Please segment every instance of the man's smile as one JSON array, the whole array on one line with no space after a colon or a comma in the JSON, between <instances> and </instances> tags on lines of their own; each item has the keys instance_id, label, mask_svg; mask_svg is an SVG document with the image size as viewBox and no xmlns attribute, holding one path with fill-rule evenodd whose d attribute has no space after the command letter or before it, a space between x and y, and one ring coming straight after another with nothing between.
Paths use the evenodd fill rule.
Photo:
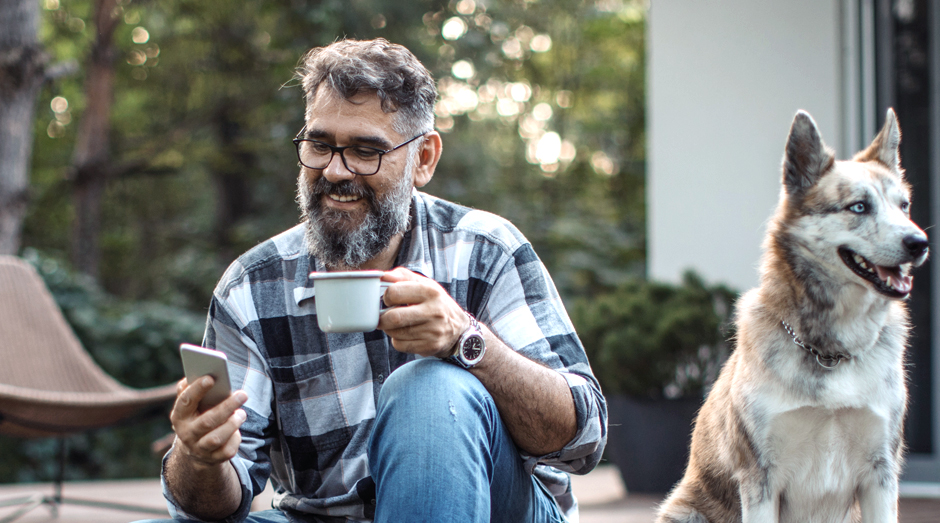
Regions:
<instances>
[{"instance_id":1,"label":"man's smile","mask_svg":"<svg viewBox=\"0 0 940 523\"><path fill-rule=\"evenodd\" d=\"M332 200L336 202L343 202L341 203L350 202L354 202L362 199L362 196L351 195L347 195L329 194L328 197Z\"/></svg>"}]
</instances>

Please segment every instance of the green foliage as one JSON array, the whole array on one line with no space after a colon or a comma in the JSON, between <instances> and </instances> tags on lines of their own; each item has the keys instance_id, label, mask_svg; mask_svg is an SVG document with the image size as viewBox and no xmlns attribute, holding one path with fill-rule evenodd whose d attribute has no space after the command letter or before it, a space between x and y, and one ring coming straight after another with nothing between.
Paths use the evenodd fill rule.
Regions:
<instances>
[{"instance_id":1,"label":"green foliage","mask_svg":"<svg viewBox=\"0 0 940 523\"><path fill-rule=\"evenodd\" d=\"M105 194L101 228L103 289L121 298L156 300L193 309L204 307L219 275L239 253L296 223L299 214L294 201L297 167L290 139L303 123L302 95L291 76L305 50L343 37L370 38L381 36L410 48L431 70L440 85L439 128L444 134L445 152L434 180L425 188L433 194L508 217L530 238L566 298L644 273L645 12L638 1L513 0L393 2L389 0L263 2L245 0L236 9L220 1L121 2L114 14L124 19L115 32L116 58L111 152L114 165L138 165L110 181ZM67 173L85 103L83 73L56 82L43 95L37 117L30 205L23 244L67 257L74 211ZM94 3L89 0L44 0L43 42L57 60L73 59L83 64L91 51ZM545 135L560 140L564 154L549 145L537 154ZM442 32L448 23L464 23L460 37ZM68 101L63 109L50 103L58 96ZM454 65L470 66L469 78Z\"/></svg>"},{"instance_id":2,"label":"green foliage","mask_svg":"<svg viewBox=\"0 0 940 523\"><path fill-rule=\"evenodd\" d=\"M572 319L584 344L596 375L606 393L616 393L645 398L693 396L701 397L717 376L720 366L728 356L728 340L732 337L730 315L736 294L724 286L708 286L694 273L688 272L680 285L638 280L628 281L612 290L593 297L578 299L571 309Z\"/></svg>"},{"instance_id":3,"label":"green foliage","mask_svg":"<svg viewBox=\"0 0 940 523\"><path fill-rule=\"evenodd\" d=\"M109 295L88 278L71 272L62 263L29 248L23 256L37 268L82 344L105 371L120 382L135 388L163 385L183 377L177 348L180 342L200 343L205 322L204 317L186 310L153 302L127 302ZM151 453L149 444L171 431L167 409L159 409L121 426L68 437L67 479L110 478L155 476L159 470L159 457ZM54 478L58 450L55 440L24 440L0 436L0 446L6 450L0 456L0 482L48 481Z\"/></svg>"},{"instance_id":4,"label":"green foliage","mask_svg":"<svg viewBox=\"0 0 940 523\"><path fill-rule=\"evenodd\" d=\"M635 2L539 2L489 2L485 11L463 15L458 1L424 17L425 26L439 49L435 73L440 80L439 125L444 132L445 151L437 175L428 190L447 198L500 214L515 223L533 243L565 297L571 297L645 273L645 217L644 185L645 163L645 12ZM465 22L467 34L455 40L445 40L439 35L455 18ZM476 73L467 79L457 78L457 64L470 64ZM547 147L553 134L562 143L561 152ZM538 43L552 42L547 50Z\"/></svg>"},{"instance_id":5,"label":"green foliage","mask_svg":"<svg viewBox=\"0 0 940 523\"><path fill-rule=\"evenodd\" d=\"M645 11L642 0L353 0L292 0L288 2L196 0L120 1L113 15L123 18L114 35L116 51L110 151L114 167L132 166L111 178L104 195L101 229L101 272L95 284L73 276L59 260L68 259L75 210L68 170L85 104L85 70L49 85L37 111L29 209L22 244L48 256L32 255L83 343L105 369L123 383L140 386L171 382L180 375L176 344L201 338L202 312L223 269L241 252L296 223L299 214L294 201L297 169L291 138L303 123L303 100L292 73L304 51L340 38L384 38L411 48L439 81L438 126L444 137L444 154L428 193L499 214L513 221L532 242L567 302L644 274L645 252ZM121 477L156 474L145 449L162 429L136 426L121 432L100 431L112 454L99 454L91 440L77 439L72 449L84 477ZM93 0L41 0L45 11L40 38L53 59L87 62L95 36ZM4 448L25 449L0 459L21 459L19 470L0 460L0 481L49 478L40 465L55 449L42 441ZM463 31L445 33L445 25L462 23Z\"/></svg>"}]
</instances>

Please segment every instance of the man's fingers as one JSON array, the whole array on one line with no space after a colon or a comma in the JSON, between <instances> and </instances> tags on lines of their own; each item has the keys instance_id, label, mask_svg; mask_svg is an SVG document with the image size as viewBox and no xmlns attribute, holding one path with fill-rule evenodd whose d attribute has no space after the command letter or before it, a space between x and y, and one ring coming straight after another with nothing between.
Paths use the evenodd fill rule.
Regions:
<instances>
[{"instance_id":1,"label":"man's fingers","mask_svg":"<svg viewBox=\"0 0 940 523\"><path fill-rule=\"evenodd\" d=\"M181 392L178 384L178 395L174 407L174 412L179 417L185 417L193 415L198 410L198 405L201 400L211 388L215 380L210 376L204 376L185 386ZM185 377L181 383L186 381Z\"/></svg>"},{"instance_id":2,"label":"man's fingers","mask_svg":"<svg viewBox=\"0 0 940 523\"><path fill-rule=\"evenodd\" d=\"M386 291L383 301L386 305L399 306L386 311L381 315L378 328L388 334L395 350L419 354L426 356L439 354L444 348L449 348L459 336L468 321L463 310L437 282L402 268L385 273L383 280L395 282Z\"/></svg>"},{"instance_id":3,"label":"man's fingers","mask_svg":"<svg viewBox=\"0 0 940 523\"><path fill-rule=\"evenodd\" d=\"M240 434L238 430L247 418L244 410L239 409L234 412L224 423L207 433L199 439L194 449L199 456L214 462L227 460L234 456L240 443Z\"/></svg>"},{"instance_id":4,"label":"man's fingers","mask_svg":"<svg viewBox=\"0 0 940 523\"><path fill-rule=\"evenodd\" d=\"M247 394L243 391L237 391L217 405L199 415L193 422L197 435L207 434L219 427L227 423L247 399Z\"/></svg>"},{"instance_id":5,"label":"man's fingers","mask_svg":"<svg viewBox=\"0 0 940 523\"><path fill-rule=\"evenodd\" d=\"M426 287L422 282L406 281L397 281L386 290L383 296L383 300L386 305L408 305L425 302L428 298L428 291Z\"/></svg>"},{"instance_id":6,"label":"man's fingers","mask_svg":"<svg viewBox=\"0 0 940 523\"><path fill-rule=\"evenodd\" d=\"M211 388L212 380L208 378L208 383L202 378L191 385L180 395L170 417L179 441L188 448L188 453L195 455L200 459L209 461L211 456L219 447L224 446L245 419L245 412L239 409L247 400L247 394L240 390L235 392L218 405L200 414L196 409L196 405L208 389L200 390L206 385ZM208 441L204 439L212 434Z\"/></svg>"},{"instance_id":7,"label":"man's fingers","mask_svg":"<svg viewBox=\"0 0 940 523\"><path fill-rule=\"evenodd\" d=\"M385 331L390 337L405 337L411 339L416 339L421 336L419 332L425 329L430 320L428 314L424 312L425 305L412 305L410 306L393 308L388 310L381 315L378 329Z\"/></svg>"},{"instance_id":8,"label":"man's fingers","mask_svg":"<svg viewBox=\"0 0 940 523\"><path fill-rule=\"evenodd\" d=\"M396 282L407 281L418 281L423 278L418 274L406 269L402 267L398 267L390 271L384 273L381 279L384 281Z\"/></svg>"},{"instance_id":9,"label":"man's fingers","mask_svg":"<svg viewBox=\"0 0 940 523\"><path fill-rule=\"evenodd\" d=\"M421 321L414 323L406 322L400 322L396 323L397 327L390 327L383 329L391 338L396 339L411 341L426 339L438 335L438 331L433 323L426 321ZM383 326L380 323L380 328Z\"/></svg>"},{"instance_id":10,"label":"man's fingers","mask_svg":"<svg viewBox=\"0 0 940 523\"><path fill-rule=\"evenodd\" d=\"M398 329L409 326L417 319L414 308L419 306L411 306L407 307L397 307L391 308L383 312L380 316L379 328L383 330ZM386 304L391 305L387 301Z\"/></svg>"}]
</instances>

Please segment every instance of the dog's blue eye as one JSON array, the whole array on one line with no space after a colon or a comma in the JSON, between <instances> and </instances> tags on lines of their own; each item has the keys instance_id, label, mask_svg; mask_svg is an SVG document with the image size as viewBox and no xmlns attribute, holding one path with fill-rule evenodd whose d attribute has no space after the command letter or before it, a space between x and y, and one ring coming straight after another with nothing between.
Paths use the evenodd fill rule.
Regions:
<instances>
[{"instance_id":1,"label":"dog's blue eye","mask_svg":"<svg viewBox=\"0 0 940 523\"><path fill-rule=\"evenodd\" d=\"M867 205L863 202L857 202L848 207L848 210L854 213L859 214L864 214L867 210Z\"/></svg>"},{"instance_id":2,"label":"dog's blue eye","mask_svg":"<svg viewBox=\"0 0 940 523\"><path fill-rule=\"evenodd\" d=\"M900 208L903 212L908 212L910 207L910 203L905 201L901 203Z\"/></svg>"}]
</instances>

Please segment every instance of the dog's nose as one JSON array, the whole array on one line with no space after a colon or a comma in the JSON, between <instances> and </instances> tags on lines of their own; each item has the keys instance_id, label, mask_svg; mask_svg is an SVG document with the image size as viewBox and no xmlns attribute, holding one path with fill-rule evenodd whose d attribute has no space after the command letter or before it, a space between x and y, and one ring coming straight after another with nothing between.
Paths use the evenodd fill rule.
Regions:
<instances>
[{"instance_id":1,"label":"dog's nose","mask_svg":"<svg viewBox=\"0 0 940 523\"><path fill-rule=\"evenodd\" d=\"M902 242L906 250L912 257L917 258L923 255L928 250L929 244L926 237L921 235L910 235L903 238Z\"/></svg>"}]
</instances>

